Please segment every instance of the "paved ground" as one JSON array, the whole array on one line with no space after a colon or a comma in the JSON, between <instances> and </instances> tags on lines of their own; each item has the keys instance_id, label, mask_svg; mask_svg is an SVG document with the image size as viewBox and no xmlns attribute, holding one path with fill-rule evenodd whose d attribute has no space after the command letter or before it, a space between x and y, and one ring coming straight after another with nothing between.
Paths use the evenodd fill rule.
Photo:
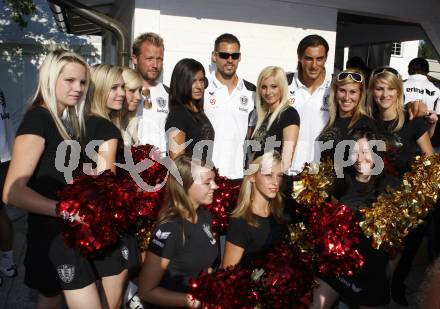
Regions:
<instances>
[{"instance_id":1,"label":"paved ground","mask_svg":"<svg viewBox=\"0 0 440 309\"><path fill-rule=\"evenodd\" d=\"M16 262L18 266L19 275L14 279L4 278L3 284L0 288L0 309L13 309L17 308L24 309L31 309L35 307L36 295L34 291L27 288L23 283L23 279L24 271L23 262L25 250L26 217L25 213L10 206L8 212L15 228L15 242L14 253ZM428 263L427 259L426 246L421 246L409 277L407 280L408 292L407 297L410 304L409 308L412 309L420 308L416 299L416 293L424 277L426 268ZM397 309L404 308L392 303L390 309Z\"/></svg>"}]
</instances>

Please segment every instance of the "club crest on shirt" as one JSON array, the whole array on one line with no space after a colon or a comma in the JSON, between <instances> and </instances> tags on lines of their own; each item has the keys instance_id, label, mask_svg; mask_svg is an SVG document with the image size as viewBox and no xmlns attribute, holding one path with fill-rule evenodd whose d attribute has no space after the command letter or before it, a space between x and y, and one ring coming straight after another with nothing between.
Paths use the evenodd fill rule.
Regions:
<instances>
[{"instance_id":1,"label":"club crest on shirt","mask_svg":"<svg viewBox=\"0 0 440 309\"><path fill-rule=\"evenodd\" d=\"M243 111L248 112L248 108L247 107L249 99L248 98L246 95L242 95L240 98L240 105L239 110Z\"/></svg>"},{"instance_id":2,"label":"club crest on shirt","mask_svg":"<svg viewBox=\"0 0 440 309\"><path fill-rule=\"evenodd\" d=\"M124 259L128 261L129 251L127 247L125 246L124 245L121 249L121 253Z\"/></svg>"},{"instance_id":3,"label":"club crest on shirt","mask_svg":"<svg viewBox=\"0 0 440 309\"><path fill-rule=\"evenodd\" d=\"M216 243L216 239L213 236L211 232L210 225L208 224L203 224L203 230L210 240L211 245L213 245Z\"/></svg>"},{"instance_id":4,"label":"club crest on shirt","mask_svg":"<svg viewBox=\"0 0 440 309\"><path fill-rule=\"evenodd\" d=\"M72 265L68 264L64 264L57 267L57 271L60 278L64 283L70 283L73 281L75 274L75 267Z\"/></svg>"},{"instance_id":5,"label":"club crest on shirt","mask_svg":"<svg viewBox=\"0 0 440 309\"><path fill-rule=\"evenodd\" d=\"M159 112L168 113L168 109L166 108L167 102L167 100L165 98L161 97L157 97L156 100L156 102L159 108L156 110Z\"/></svg>"}]
</instances>

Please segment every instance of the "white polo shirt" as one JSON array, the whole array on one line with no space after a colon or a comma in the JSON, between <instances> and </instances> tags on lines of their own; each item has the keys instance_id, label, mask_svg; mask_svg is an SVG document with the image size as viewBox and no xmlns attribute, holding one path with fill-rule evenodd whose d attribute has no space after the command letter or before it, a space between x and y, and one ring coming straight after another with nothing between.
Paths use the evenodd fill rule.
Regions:
<instances>
[{"instance_id":1,"label":"white polo shirt","mask_svg":"<svg viewBox=\"0 0 440 309\"><path fill-rule=\"evenodd\" d=\"M169 96L167 91L162 83L160 83L155 86L149 88L152 107L149 109L144 108L144 102L145 98L143 95L137 111L138 123L137 133L138 133L139 144L143 145L148 144L158 147L162 153L166 153L167 148L166 145L165 124L169 111Z\"/></svg>"},{"instance_id":2,"label":"white polo shirt","mask_svg":"<svg viewBox=\"0 0 440 309\"><path fill-rule=\"evenodd\" d=\"M328 100L332 78L331 74L326 74L324 82L311 94L306 86L302 84L298 77L298 73L295 73L292 82L289 86L289 102L299 113L301 123L299 132L298 141L289 174L296 174L302 170L306 162L316 162L320 160L320 148L316 140L319 135L327 123L329 118Z\"/></svg>"},{"instance_id":3,"label":"white polo shirt","mask_svg":"<svg viewBox=\"0 0 440 309\"><path fill-rule=\"evenodd\" d=\"M7 109L6 102L3 92L0 89L0 163L6 162L11 160L12 147L14 139L14 134L11 122L10 115Z\"/></svg>"},{"instance_id":4,"label":"white polo shirt","mask_svg":"<svg viewBox=\"0 0 440 309\"><path fill-rule=\"evenodd\" d=\"M423 100L427 104L428 110L435 110L436 114L440 114L440 100L438 100L440 95L440 90L431 82L428 79L425 75L419 74L415 74L409 76L407 80L404 83L405 104L412 101L419 100Z\"/></svg>"},{"instance_id":5,"label":"white polo shirt","mask_svg":"<svg viewBox=\"0 0 440 309\"><path fill-rule=\"evenodd\" d=\"M244 144L249 124L250 115L255 107L255 86L247 82L240 78L235 89L229 94L227 86L223 85L215 76L215 71L208 78L208 85L204 95L204 110L214 129L215 133L213 152L213 162L219 170L219 174L230 179L236 179L243 178L244 170Z\"/></svg>"}]
</instances>

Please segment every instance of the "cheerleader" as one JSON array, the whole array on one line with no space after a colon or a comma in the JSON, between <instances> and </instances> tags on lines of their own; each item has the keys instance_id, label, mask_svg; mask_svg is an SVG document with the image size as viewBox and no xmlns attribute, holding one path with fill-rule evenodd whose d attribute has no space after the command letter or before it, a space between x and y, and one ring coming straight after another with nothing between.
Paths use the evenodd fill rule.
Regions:
<instances>
[{"instance_id":1,"label":"cheerleader","mask_svg":"<svg viewBox=\"0 0 440 309\"><path fill-rule=\"evenodd\" d=\"M317 139L324 144L330 141L333 143L331 147L322 148L321 157L329 157L336 160L342 156L334 156L338 143L348 139L348 136L356 127L367 126L374 128L374 121L367 115L365 106L367 93L366 88L366 81L364 76L359 70L353 69L348 69L341 72L335 76L332 82L328 101L329 111L329 119L327 124Z\"/></svg>"},{"instance_id":2,"label":"cheerleader","mask_svg":"<svg viewBox=\"0 0 440 309\"><path fill-rule=\"evenodd\" d=\"M261 155L266 152L273 150L277 151L281 154L283 162L283 171L287 170L291 166L299 133L300 121L299 115L295 108L289 105L288 100L288 85L285 72L279 67L269 66L262 70L258 78L257 85L256 105L257 117L257 124L251 138L259 142L261 149L255 152L251 155L251 159ZM272 139L273 145L269 145L268 139Z\"/></svg>"},{"instance_id":3,"label":"cheerleader","mask_svg":"<svg viewBox=\"0 0 440 309\"><path fill-rule=\"evenodd\" d=\"M214 181L214 171L202 162L187 155L180 155L174 160L181 177L181 182L170 175L167 184L168 200L161 211L150 241L149 249L139 277L139 295L145 301L153 305L147 308L176 307L200 308L200 302L185 292L190 278L196 278L201 271L207 271L212 267L218 256L218 244L211 231L212 216L209 211L200 206L212 204L214 191L217 187Z\"/></svg>"},{"instance_id":4,"label":"cheerleader","mask_svg":"<svg viewBox=\"0 0 440 309\"><path fill-rule=\"evenodd\" d=\"M409 114L404 106L404 94L402 81L397 71L389 67L383 67L373 71L369 86L369 94L367 102L367 110L370 116L375 118L381 134L380 139L385 140L388 145L387 158L390 162L388 171L401 178L404 173L410 170L411 164L414 160L416 154L417 146L422 154L432 155L433 151L428 131L430 124L435 126L436 120L436 114L425 116L430 119L418 118L410 119ZM395 269L397 261L399 261L399 265L395 271L392 282L392 295L394 300L401 305L407 305L407 301L405 297L405 278L409 272L412 261L417 251L423 237L424 232L422 226L411 231L406 240L406 245L401 258L397 257L391 261L391 271Z\"/></svg>"},{"instance_id":5,"label":"cheerleader","mask_svg":"<svg viewBox=\"0 0 440 309\"><path fill-rule=\"evenodd\" d=\"M371 244L371 240L362 235L358 250L364 258L364 266L351 276L331 277L318 276L319 287L315 288L312 309L318 309L332 308L339 297L347 304L361 308L386 308L390 300L389 278L387 274L388 260L388 255L385 251L374 249ZM374 158L381 159L374 153L368 142L378 140L372 129L364 128L354 130L350 138L355 141L354 149L351 154L354 165L347 169L344 179L338 182L333 193L334 202L344 204L351 208L357 218L362 219L359 209L363 207L369 207L384 190L387 185L398 186L398 179L384 174L373 176L372 171L375 165Z\"/></svg>"},{"instance_id":6,"label":"cheerleader","mask_svg":"<svg viewBox=\"0 0 440 309\"><path fill-rule=\"evenodd\" d=\"M242 183L238 200L238 204L232 213L227 233L223 263L223 267L239 264L244 267L250 267L252 259L263 257L265 253L281 240L285 234L286 220L284 213L284 207L280 191L280 185L283 173L281 163L281 158L280 153L276 152L268 152L261 156L256 158L250 165L251 174L245 175Z\"/></svg>"},{"instance_id":7,"label":"cheerleader","mask_svg":"<svg viewBox=\"0 0 440 309\"><path fill-rule=\"evenodd\" d=\"M97 278L92 264L76 250L65 246L63 238L63 220L56 215L57 192L67 184L63 172L56 168L56 161L69 162L70 156L56 155L58 146L64 141L80 139L82 124L81 114L76 113L82 109L90 77L88 66L84 60L76 54L62 50L56 50L47 55L40 68L38 86L18 130L10 166L3 191L3 201L28 211L27 249L24 262L26 270L25 279L26 286L39 291L37 308L61 308L64 296L69 308L101 308L101 303L95 282ZM62 119L63 113L68 114L67 120Z\"/></svg>"},{"instance_id":8,"label":"cheerleader","mask_svg":"<svg viewBox=\"0 0 440 309\"><path fill-rule=\"evenodd\" d=\"M139 145L139 140L137 135L138 125L138 117L136 116L136 112L140 103L142 98L141 93L143 80L141 75L136 71L130 68L124 68L122 74L125 86L125 99L121 117L121 128L124 144L127 146Z\"/></svg>"},{"instance_id":9,"label":"cheerleader","mask_svg":"<svg viewBox=\"0 0 440 309\"><path fill-rule=\"evenodd\" d=\"M116 163L123 163L123 143L121 133L121 112L125 99L124 81L122 77L123 68L105 64L100 64L91 69L91 86L88 93L85 111L86 123L86 135L85 140L86 154L88 156L91 148L95 151L86 162L93 168L87 173L99 174L106 170L116 173ZM122 300L122 293L127 278L129 265L138 254L134 236L123 235L121 239L113 246L98 255L93 261L96 271L102 278L101 282L106 303L111 308L119 308Z\"/></svg>"},{"instance_id":10,"label":"cheerleader","mask_svg":"<svg viewBox=\"0 0 440 309\"><path fill-rule=\"evenodd\" d=\"M92 68L91 76L92 80L91 86L87 98L87 103L85 107L86 129L85 145L92 149L96 152L90 156L86 152L88 163L93 165L93 169L88 171L88 173L99 174L105 170L110 170L116 174L116 167L115 163L121 160L121 151L123 144L120 130L121 126L121 113L125 98L125 94L124 81L122 77L123 68L105 64L101 64Z\"/></svg>"}]
</instances>

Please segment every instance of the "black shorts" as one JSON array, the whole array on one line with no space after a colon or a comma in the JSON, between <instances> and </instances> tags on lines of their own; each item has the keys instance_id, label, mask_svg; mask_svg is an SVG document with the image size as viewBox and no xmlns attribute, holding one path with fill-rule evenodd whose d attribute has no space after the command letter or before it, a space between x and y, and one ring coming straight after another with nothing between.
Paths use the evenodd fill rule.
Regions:
<instances>
[{"instance_id":1,"label":"black shorts","mask_svg":"<svg viewBox=\"0 0 440 309\"><path fill-rule=\"evenodd\" d=\"M5 161L7 162L1 162L0 165L0 209L3 208L4 204L2 200L3 189L10 161Z\"/></svg>"},{"instance_id":2,"label":"black shorts","mask_svg":"<svg viewBox=\"0 0 440 309\"><path fill-rule=\"evenodd\" d=\"M360 253L364 256L364 265L362 269L356 272L351 276L342 276L337 278L319 277L337 291L343 301L351 305L361 305L375 307L388 305L390 301L390 292L389 279L386 274L388 263L388 256L386 252L372 248L370 241L363 236L359 249Z\"/></svg>"},{"instance_id":3,"label":"black shorts","mask_svg":"<svg viewBox=\"0 0 440 309\"><path fill-rule=\"evenodd\" d=\"M86 258L79 253L79 250L71 248L65 246L63 236L61 232L55 233L51 230L40 228L47 231L49 237L45 237L35 230L38 225L30 220L28 235L28 246L25 258L25 265L26 269L25 278L26 285L37 290L45 296L50 297L60 294L64 290L73 290L83 288L103 277L116 275L128 268L129 251L122 239L116 244L93 259ZM47 217L48 225L52 220L62 221L59 219Z\"/></svg>"},{"instance_id":4,"label":"black shorts","mask_svg":"<svg viewBox=\"0 0 440 309\"><path fill-rule=\"evenodd\" d=\"M127 259L127 267L130 280L131 279L138 277L140 271L142 266L139 248L138 247L138 243L136 237L134 233L126 233L122 235L122 240L126 249L126 253L128 254Z\"/></svg>"}]
</instances>

